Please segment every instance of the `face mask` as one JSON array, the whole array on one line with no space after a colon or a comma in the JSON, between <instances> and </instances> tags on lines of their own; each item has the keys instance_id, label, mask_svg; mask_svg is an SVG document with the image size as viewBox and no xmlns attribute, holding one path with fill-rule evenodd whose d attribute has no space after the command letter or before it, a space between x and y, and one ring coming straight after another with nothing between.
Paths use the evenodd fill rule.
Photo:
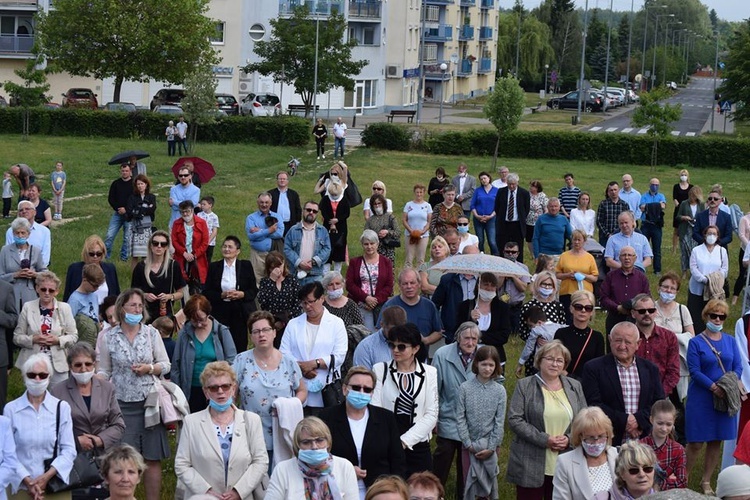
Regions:
<instances>
[{"instance_id":1,"label":"face mask","mask_svg":"<svg viewBox=\"0 0 750 500\"><path fill-rule=\"evenodd\" d=\"M140 314L135 314L127 313L126 311L124 318L125 323L130 325L134 325L139 324L142 320L144 315Z\"/></svg>"},{"instance_id":2,"label":"face mask","mask_svg":"<svg viewBox=\"0 0 750 500\"><path fill-rule=\"evenodd\" d=\"M680 181L683 182L687 182L688 180L688 176L684 175L681 175L680 177Z\"/></svg>"},{"instance_id":3,"label":"face mask","mask_svg":"<svg viewBox=\"0 0 750 500\"><path fill-rule=\"evenodd\" d=\"M328 290L327 294L329 299L335 300L340 298L342 297L344 292L343 288L339 288L341 289L332 290Z\"/></svg>"},{"instance_id":4,"label":"face mask","mask_svg":"<svg viewBox=\"0 0 750 500\"><path fill-rule=\"evenodd\" d=\"M600 456L604 451L607 445L606 442L594 444L589 444L582 442L582 446L584 450L587 455L595 458Z\"/></svg>"},{"instance_id":5,"label":"face mask","mask_svg":"<svg viewBox=\"0 0 750 500\"><path fill-rule=\"evenodd\" d=\"M481 300L486 301L492 301L496 296L496 292L495 290L489 291L481 289L480 289L478 293Z\"/></svg>"},{"instance_id":6,"label":"face mask","mask_svg":"<svg viewBox=\"0 0 750 500\"><path fill-rule=\"evenodd\" d=\"M383 213L383 208L378 206L378 207L373 208L376 215L382 215Z\"/></svg>"},{"instance_id":7,"label":"face mask","mask_svg":"<svg viewBox=\"0 0 750 500\"><path fill-rule=\"evenodd\" d=\"M650 188L651 192L656 193L657 193L659 189L659 185L650 185Z\"/></svg>"},{"instance_id":8,"label":"face mask","mask_svg":"<svg viewBox=\"0 0 750 500\"><path fill-rule=\"evenodd\" d=\"M222 404L217 402L212 399L209 399L209 407L219 412L223 412L231 408L233 402L232 399L227 400L226 402Z\"/></svg>"},{"instance_id":9,"label":"face mask","mask_svg":"<svg viewBox=\"0 0 750 500\"><path fill-rule=\"evenodd\" d=\"M542 297L547 298L551 296L554 292L554 289L543 288L539 287L538 292Z\"/></svg>"},{"instance_id":10,"label":"face mask","mask_svg":"<svg viewBox=\"0 0 750 500\"><path fill-rule=\"evenodd\" d=\"M469 227L467 226L459 226L458 225L457 230L459 233L468 233L469 231Z\"/></svg>"},{"instance_id":11,"label":"face mask","mask_svg":"<svg viewBox=\"0 0 750 500\"><path fill-rule=\"evenodd\" d=\"M315 379L311 379L307 381L307 384L308 392L316 393L317 392L321 392L323 388L323 383L319 380L316 377Z\"/></svg>"},{"instance_id":12,"label":"face mask","mask_svg":"<svg viewBox=\"0 0 750 500\"><path fill-rule=\"evenodd\" d=\"M712 234L713 235L707 235L705 239L707 243L711 245L715 244L717 240L717 236Z\"/></svg>"},{"instance_id":13,"label":"face mask","mask_svg":"<svg viewBox=\"0 0 750 500\"><path fill-rule=\"evenodd\" d=\"M370 394L366 394L356 391L350 390L347 395L346 399L349 404L356 409L362 409L366 407L371 401L372 397Z\"/></svg>"},{"instance_id":14,"label":"face mask","mask_svg":"<svg viewBox=\"0 0 750 500\"><path fill-rule=\"evenodd\" d=\"M312 449L308 450L299 450L298 455L298 459L307 464L312 466L316 466L321 464L325 462L329 457L329 453L327 449Z\"/></svg>"},{"instance_id":15,"label":"face mask","mask_svg":"<svg viewBox=\"0 0 750 500\"><path fill-rule=\"evenodd\" d=\"M661 300L665 303L670 303L675 300L677 294L665 292L660 292L660 296Z\"/></svg>"},{"instance_id":16,"label":"face mask","mask_svg":"<svg viewBox=\"0 0 750 500\"><path fill-rule=\"evenodd\" d=\"M338 174L331 174L331 177L334 179L338 179Z\"/></svg>"},{"instance_id":17,"label":"face mask","mask_svg":"<svg viewBox=\"0 0 750 500\"><path fill-rule=\"evenodd\" d=\"M441 181L444 179L444 176L440 175L441 176L437 176L437 178L440 182Z\"/></svg>"},{"instance_id":18,"label":"face mask","mask_svg":"<svg viewBox=\"0 0 750 500\"><path fill-rule=\"evenodd\" d=\"M25 385L28 392L33 396L41 396L47 390L49 383L49 377L43 380L29 379L25 379Z\"/></svg>"},{"instance_id":19,"label":"face mask","mask_svg":"<svg viewBox=\"0 0 750 500\"><path fill-rule=\"evenodd\" d=\"M94 371L90 371L81 373L74 372L70 372L71 375L79 385L85 385L89 383L94 375Z\"/></svg>"},{"instance_id":20,"label":"face mask","mask_svg":"<svg viewBox=\"0 0 750 500\"><path fill-rule=\"evenodd\" d=\"M14 243L18 246L22 246L26 244L27 244L28 238L14 237Z\"/></svg>"},{"instance_id":21,"label":"face mask","mask_svg":"<svg viewBox=\"0 0 750 500\"><path fill-rule=\"evenodd\" d=\"M706 325L706 328L713 333L717 333L722 331L723 327L723 323L719 324L716 324L712 322L708 322Z\"/></svg>"}]
</instances>

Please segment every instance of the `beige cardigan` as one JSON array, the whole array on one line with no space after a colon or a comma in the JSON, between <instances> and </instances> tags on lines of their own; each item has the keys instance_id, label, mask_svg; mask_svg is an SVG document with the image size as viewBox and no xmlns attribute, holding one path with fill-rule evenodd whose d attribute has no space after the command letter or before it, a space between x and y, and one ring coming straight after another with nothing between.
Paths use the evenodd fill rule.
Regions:
<instances>
[{"instance_id":1,"label":"beige cardigan","mask_svg":"<svg viewBox=\"0 0 750 500\"><path fill-rule=\"evenodd\" d=\"M78 339L77 329L70 306L66 303L55 300L52 321L51 334L59 338L59 345L50 346L51 361L55 372L64 373L69 371L66 356L66 349L74 344ZM41 345L32 343L32 336L41 333L41 316L39 306L39 299L24 303L13 337L14 344L21 348L15 366L22 370L25 362L31 355L41 352Z\"/></svg>"}]
</instances>

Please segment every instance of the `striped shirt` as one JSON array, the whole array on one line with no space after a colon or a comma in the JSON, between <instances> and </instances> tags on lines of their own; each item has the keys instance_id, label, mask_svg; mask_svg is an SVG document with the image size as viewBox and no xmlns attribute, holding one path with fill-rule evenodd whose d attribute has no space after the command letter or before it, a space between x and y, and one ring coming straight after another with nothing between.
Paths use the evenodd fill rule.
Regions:
<instances>
[{"instance_id":1,"label":"striped shirt","mask_svg":"<svg viewBox=\"0 0 750 500\"><path fill-rule=\"evenodd\" d=\"M580 195L581 191L577 186L570 187L564 186L559 190L558 197L560 202L562 206L565 210L568 216L573 209L577 208L578 199Z\"/></svg>"}]
</instances>

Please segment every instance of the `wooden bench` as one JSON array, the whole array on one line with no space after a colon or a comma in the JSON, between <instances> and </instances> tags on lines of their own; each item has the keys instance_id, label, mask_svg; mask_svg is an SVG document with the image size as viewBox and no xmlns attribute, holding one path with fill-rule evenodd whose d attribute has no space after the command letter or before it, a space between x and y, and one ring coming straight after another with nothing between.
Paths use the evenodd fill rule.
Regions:
<instances>
[{"instance_id":1,"label":"wooden bench","mask_svg":"<svg viewBox=\"0 0 750 500\"><path fill-rule=\"evenodd\" d=\"M416 110L391 110L389 115L387 115L388 122L393 122L394 117L407 117L407 122L412 124L415 114L416 116Z\"/></svg>"},{"instance_id":2,"label":"wooden bench","mask_svg":"<svg viewBox=\"0 0 750 500\"><path fill-rule=\"evenodd\" d=\"M305 105L303 104L290 104L287 108L288 115L290 115L298 113L304 114L305 112ZM318 112L320 107L321 106L318 105L314 106L316 115ZM311 111L313 107L311 105Z\"/></svg>"},{"instance_id":3,"label":"wooden bench","mask_svg":"<svg viewBox=\"0 0 750 500\"><path fill-rule=\"evenodd\" d=\"M531 107L530 109L532 114L534 114L541 111L542 102L539 102L536 107Z\"/></svg>"}]
</instances>

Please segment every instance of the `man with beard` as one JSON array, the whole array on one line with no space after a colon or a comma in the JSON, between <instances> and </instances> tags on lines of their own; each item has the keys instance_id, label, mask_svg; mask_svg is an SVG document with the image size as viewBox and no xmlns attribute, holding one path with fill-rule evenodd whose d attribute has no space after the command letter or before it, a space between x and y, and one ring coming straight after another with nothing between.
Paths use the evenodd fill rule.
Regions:
<instances>
[{"instance_id":1,"label":"man with beard","mask_svg":"<svg viewBox=\"0 0 750 500\"><path fill-rule=\"evenodd\" d=\"M303 220L297 223L289 229L284 241L284 253L290 267L294 270L301 285L316 281L321 281L323 274L323 265L327 262L331 249L328 231L316 221L320 206L314 201L308 201L304 206Z\"/></svg>"}]
</instances>

